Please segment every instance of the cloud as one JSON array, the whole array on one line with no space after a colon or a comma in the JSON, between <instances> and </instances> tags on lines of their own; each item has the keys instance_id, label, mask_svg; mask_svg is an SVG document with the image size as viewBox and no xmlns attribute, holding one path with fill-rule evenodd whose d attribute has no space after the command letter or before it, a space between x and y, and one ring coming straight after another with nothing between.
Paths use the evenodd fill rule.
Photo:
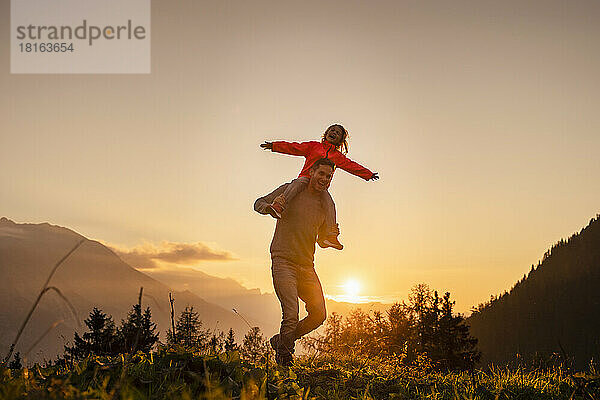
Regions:
<instances>
[{"instance_id":1,"label":"cloud","mask_svg":"<svg viewBox=\"0 0 600 400\"><path fill-rule=\"evenodd\" d=\"M232 253L212 248L208 245L201 242L195 243L178 243L165 241L157 245L150 243L146 243L129 249L113 245L108 245L121 259L134 267L146 269L161 267L161 264L196 265L200 261L229 261L236 260Z\"/></svg>"}]
</instances>

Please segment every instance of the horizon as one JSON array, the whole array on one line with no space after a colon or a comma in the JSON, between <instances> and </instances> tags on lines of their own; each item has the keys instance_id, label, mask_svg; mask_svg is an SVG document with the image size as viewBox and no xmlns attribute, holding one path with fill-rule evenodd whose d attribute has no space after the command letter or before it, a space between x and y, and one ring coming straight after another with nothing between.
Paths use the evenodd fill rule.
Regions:
<instances>
[{"instance_id":1,"label":"horizon","mask_svg":"<svg viewBox=\"0 0 600 400\"><path fill-rule=\"evenodd\" d=\"M246 287L272 293L269 247L275 220L252 211L253 200L297 176L305 159L262 151L259 146L264 140L317 141L329 124L340 123L350 132L348 157L379 173L380 180L369 183L338 169L329 189L336 203L344 251L316 249L315 264L326 295L358 301L369 299L406 299L411 287L422 282L441 292L449 291L462 313L513 286L552 245L580 230L600 209L599 116L595 106L600 103L600 53L594 40L600 33L600 2L583 1L566 5L560 1L509 3L466 1L455 3L380 1L375 5L345 1L288 3L268 2L201 3L185 0L178 4L152 1L151 74L11 74L9 62L0 65L0 167L2 212L14 221L45 222L66 227L115 248L140 263L137 268L174 273L190 267L214 276L234 279ZM10 1L2 1L0 51L10 54Z\"/></svg>"},{"instance_id":2,"label":"horizon","mask_svg":"<svg viewBox=\"0 0 600 400\"><path fill-rule=\"evenodd\" d=\"M49 221L39 222L22 222L16 221L6 216L0 216L0 222L4 220L17 225L46 225L66 229L84 237L88 240L95 241L109 249L124 262L132 268L179 292L187 291L192 293L196 291L186 285L175 285L160 275L165 272L172 277L178 276L185 279L185 273L202 273L211 278L231 280L245 290L250 292L258 290L260 295L275 295L275 291L263 290L258 287L249 287L240 282L233 277L220 277L212 275L194 267L179 267L175 270L157 268L156 262L150 257L145 260L156 265L146 268L133 265L129 260L139 261L145 258L138 253L132 257L121 249L114 247L98 238L89 238L84 234L68 227L55 224ZM372 305L390 306L394 304L408 301L409 291L404 298L392 297L384 298L377 296L361 295L361 283L351 278L341 286L344 290L341 294L332 295L324 291L325 299L343 304L354 304L357 308ZM472 314L472 310L483 304L487 304L491 298L498 298L505 292L510 293L514 285L521 280L517 279L512 285L497 293L493 293L486 299L477 304L471 305L467 311L454 309L454 311L468 317ZM567 241L572 237L578 235L588 224L576 231L555 241L538 261L538 265L542 262L547 252L562 240ZM439 288L431 287L428 282L420 282L416 284L425 284L433 291L437 291L440 295L447 291ZM600 217L600 213L591 218L590 222ZM451 300L456 301L455 296L451 292ZM527 276L529 269L523 275ZM145 242L145 246L151 245ZM160 256L165 257L164 253Z\"/></svg>"}]
</instances>

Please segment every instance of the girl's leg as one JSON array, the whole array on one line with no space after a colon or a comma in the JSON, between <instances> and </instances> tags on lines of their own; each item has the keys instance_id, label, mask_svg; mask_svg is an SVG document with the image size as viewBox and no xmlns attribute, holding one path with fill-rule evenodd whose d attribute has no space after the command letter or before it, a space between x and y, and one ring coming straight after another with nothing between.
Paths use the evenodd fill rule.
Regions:
<instances>
[{"instance_id":1,"label":"girl's leg","mask_svg":"<svg viewBox=\"0 0 600 400\"><path fill-rule=\"evenodd\" d=\"M339 250L343 249L343 245L338 241L337 237L339 234L339 230L338 225L336 221L336 211L335 204L328 190L323 192L322 200L325 207L325 231L327 232L327 236L323 239L326 240L326 247L333 247Z\"/></svg>"},{"instance_id":2,"label":"girl's leg","mask_svg":"<svg viewBox=\"0 0 600 400\"><path fill-rule=\"evenodd\" d=\"M305 189L308 184L309 179L305 177L300 177L295 179L289 183L285 184L285 189L281 194L274 198L271 204L267 205L266 209L266 213L277 219L281 218L287 203L300 192Z\"/></svg>"},{"instance_id":3,"label":"girl's leg","mask_svg":"<svg viewBox=\"0 0 600 400\"><path fill-rule=\"evenodd\" d=\"M300 177L291 181L286 188L283 194L284 202L282 205L284 208L297 194L306 189L310 178L304 177Z\"/></svg>"},{"instance_id":4,"label":"girl's leg","mask_svg":"<svg viewBox=\"0 0 600 400\"><path fill-rule=\"evenodd\" d=\"M323 196L326 214L325 221L327 232L336 232L333 236L337 236L339 234L339 230L337 225L336 216L336 209L334 201L328 190L323 191Z\"/></svg>"}]
</instances>

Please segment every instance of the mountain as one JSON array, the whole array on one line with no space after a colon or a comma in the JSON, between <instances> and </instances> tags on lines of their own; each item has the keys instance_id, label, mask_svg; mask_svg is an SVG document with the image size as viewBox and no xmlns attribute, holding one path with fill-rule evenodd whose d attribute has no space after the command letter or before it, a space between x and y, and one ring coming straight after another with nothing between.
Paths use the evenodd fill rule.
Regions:
<instances>
[{"instance_id":1,"label":"mountain","mask_svg":"<svg viewBox=\"0 0 600 400\"><path fill-rule=\"evenodd\" d=\"M250 318L256 321L258 325L270 331L274 331L278 329L281 312L279 303L275 295L271 293L261 293L259 289L248 289L233 279L215 277L191 268L177 268L176 272L172 270L148 269L143 271L150 276L176 290L181 291L186 290L212 303L217 304L226 309L230 310L234 309L246 318Z\"/></svg>"},{"instance_id":2,"label":"mountain","mask_svg":"<svg viewBox=\"0 0 600 400\"><path fill-rule=\"evenodd\" d=\"M143 287L143 307L150 306L163 340L170 324L170 308L168 294L174 291L166 285L136 270L121 260L113 251L96 241L90 240L69 229L48 224L18 224L6 218L0 218L0 355L5 355L18 330L54 265L83 238L83 243L58 269L49 284L59 289L76 310L77 318L73 317L65 303L54 291L47 292L34 312L16 348L22 354L56 322L61 321L29 354L29 360L49 359L62 352L64 344L73 339L73 333L87 316L94 306L113 316L116 323L125 317L132 305L138 301L139 289ZM232 327L236 333L236 339L240 341L249 328L243 320L229 309L213 304L188 291L174 293L176 313L188 305L198 311L204 327L226 331ZM256 320L246 318L251 325L258 325Z\"/></svg>"},{"instance_id":3,"label":"mountain","mask_svg":"<svg viewBox=\"0 0 600 400\"><path fill-rule=\"evenodd\" d=\"M477 308L468 320L472 335L479 339L479 347L482 352L482 362L503 363L514 360L518 353L522 359L529 360L539 357L550 357L553 353L562 354L561 346L577 367L584 368L592 358L596 360L600 359L600 214L585 227L567 240L561 240L545 253L542 260L508 292Z\"/></svg>"}]
</instances>

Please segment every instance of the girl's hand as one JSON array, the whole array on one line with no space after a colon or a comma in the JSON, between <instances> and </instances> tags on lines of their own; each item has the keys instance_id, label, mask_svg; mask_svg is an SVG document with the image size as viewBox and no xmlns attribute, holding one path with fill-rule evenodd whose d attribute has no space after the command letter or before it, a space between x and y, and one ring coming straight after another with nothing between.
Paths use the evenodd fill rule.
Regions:
<instances>
[{"instance_id":1,"label":"girl's hand","mask_svg":"<svg viewBox=\"0 0 600 400\"><path fill-rule=\"evenodd\" d=\"M272 150L273 148L273 143L271 142L266 141L262 144L259 146L265 150Z\"/></svg>"},{"instance_id":2,"label":"girl's hand","mask_svg":"<svg viewBox=\"0 0 600 400\"><path fill-rule=\"evenodd\" d=\"M371 177L371 178L368 179L370 180L378 180L379 178L378 174L376 171Z\"/></svg>"}]
</instances>

